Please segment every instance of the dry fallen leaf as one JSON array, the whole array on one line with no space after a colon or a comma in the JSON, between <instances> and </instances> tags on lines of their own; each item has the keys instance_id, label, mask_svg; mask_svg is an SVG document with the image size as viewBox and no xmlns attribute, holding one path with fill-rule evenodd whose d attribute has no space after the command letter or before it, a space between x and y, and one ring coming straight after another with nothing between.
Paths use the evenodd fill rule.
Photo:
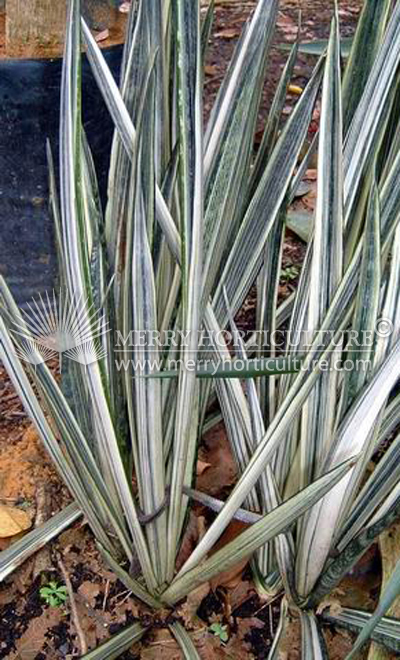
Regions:
<instances>
[{"instance_id":1,"label":"dry fallen leaf","mask_svg":"<svg viewBox=\"0 0 400 660\"><path fill-rule=\"evenodd\" d=\"M111 613L93 609L86 601L80 599L79 594L76 594L76 604L77 612L80 624L84 632L85 640L90 651L95 648L108 637L108 629L111 621L116 621L117 617L112 617ZM74 646L77 646L78 642L76 636L77 634L74 621L70 620L70 635L74 640ZM123 617L124 623L127 617Z\"/></svg>"},{"instance_id":2,"label":"dry fallen leaf","mask_svg":"<svg viewBox=\"0 0 400 660\"><path fill-rule=\"evenodd\" d=\"M0 505L0 538L5 538L12 537L30 528L32 524L30 516L24 511L15 507Z\"/></svg>"},{"instance_id":3,"label":"dry fallen leaf","mask_svg":"<svg viewBox=\"0 0 400 660\"><path fill-rule=\"evenodd\" d=\"M218 496L228 487L234 484L236 480L237 472L236 464L225 431L224 426L220 424L211 431L205 436L201 450L200 460L204 463L208 463L210 467L196 477L196 488L201 491L214 496Z\"/></svg>"},{"instance_id":4,"label":"dry fallen leaf","mask_svg":"<svg viewBox=\"0 0 400 660\"><path fill-rule=\"evenodd\" d=\"M58 608L46 608L41 616L31 619L28 627L20 638L16 642L17 655L13 656L19 660L33 660L41 650L47 640L46 635L49 629L57 625L62 618L62 610Z\"/></svg>"},{"instance_id":5,"label":"dry fallen leaf","mask_svg":"<svg viewBox=\"0 0 400 660\"><path fill-rule=\"evenodd\" d=\"M352 649L354 641L349 631L342 630L338 629L332 630L324 628L323 632L327 647L329 660L342 660L343 658L347 658ZM389 655L384 657L388 659L386 660L394 659L395 656ZM373 655L372 657L378 658L380 656ZM383 650L381 646L379 650Z\"/></svg>"},{"instance_id":6,"label":"dry fallen leaf","mask_svg":"<svg viewBox=\"0 0 400 660\"><path fill-rule=\"evenodd\" d=\"M276 25L285 35L290 36L296 36L298 31L298 27L297 22L293 20L290 16L285 15L281 13L277 21Z\"/></svg>"},{"instance_id":7,"label":"dry fallen leaf","mask_svg":"<svg viewBox=\"0 0 400 660\"><path fill-rule=\"evenodd\" d=\"M196 466L196 475L199 476L203 474L207 469L211 467L211 464L200 460L198 460Z\"/></svg>"},{"instance_id":8,"label":"dry fallen leaf","mask_svg":"<svg viewBox=\"0 0 400 660\"><path fill-rule=\"evenodd\" d=\"M81 596L87 601L92 608L94 607L96 602L96 598L100 593L100 586L97 584L89 581L85 581L79 586L78 591Z\"/></svg>"},{"instance_id":9,"label":"dry fallen leaf","mask_svg":"<svg viewBox=\"0 0 400 660\"><path fill-rule=\"evenodd\" d=\"M239 584L242 579L242 573L248 562L250 558L248 558L239 562L234 566L230 569L222 572L210 582L211 588L214 592L218 587L224 587L229 589L233 589Z\"/></svg>"},{"instance_id":10,"label":"dry fallen leaf","mask_svg":"<svg viewBox=\"0 0 400 660\"><path fill-rule=\"evenodd\" d=\"M211 590L215 591L219 587L234 588L239 584L244 569L248 562L249 558L245 558L239 562L230 569L223 571L210 581ZM211 555L213 554L233 540L243 531L249 526L247 524L237 520L233 520L226 529L215 546L213 547Z\"/></svg>"},{"instance_id":11,"label":"dry fallen leaf","mask_svg":"<svg viewBox=\"0 0 400 660\"><path fill-rule=\"evenodd\" d=\"M313 181L317 179L317 170L315 169L307 169L305 175L305 179Z\"/></svg>"},{"instance_id":12,"label":"dry fallen leaf","mask_svg":"<svg viewBox=\"0 0 400 660\"><path fill-rule=\"evenodd\" d=\"M33 563L32 574L32 579L35 580L39 575L47 570L51 564L51 556L49 547L42 548L35 554Z\"/></svg>"},{"instance_id":13,"label":"dry fallen leaf","mask_svg":"<svg viewBox=\"0 0 400 660\"><path fill-rule=\"evenodd\" d=\"M101 42L106 40L109 38L110 34L108 29L105 29L95 35L95 41L97 42Z\"/></svg>"},{"instance_id":14,"label":"dry fallen leaf","mask_svg":"<svg viewBox=\"0 0 400 660\"><path fill-rule=\"evenodd\" d=\"M80 526L74 526L64 532L59 536L58 545L61 551L65 555L70 555L72 548L80 549L84 547L85 540L85 536L86 532L84 528Z\"/></svg>"},{"instance_id":15,"label":"dry fallen leaf","mask_svg":"<svg viewBox=\"0 0 400 660\"><path fill-rule=\"evenodd\" d=\"M203 638L198 645L197 649L202 660L225 660L231 657L226 654L225 645L221 644L220 640L213 635L207 633Z\"/></svg>"},{"instance_id":16,"label":"dry fallen leaf","mask_svg":"<svg viewBox=\"0 0 400 660\"><path fill-rule=\"evenodd\" d=\"M176 562L176 568L178 571L182 567L189 557L198 542L199 538L199 530L197 518L193 511L190 511L189 519L184 534L179 551Z\"/></svg>"},{"instance_id":17,"label":"dry fallen leaf","mask_svg":"<svg viewBox=\"0 0 400 660\"><path fill-rule=\"evenodd\" d=\"M198 628L199 619L196 616L197 611L202 601L208 594L210 590L209 582L207 582L194 590L189 594L185 602L178 608L178 614L183 620L187 628Z\"/></svg>"},{"instance_id":18,"label":"dry fallen leaf","mask_svg":"<svg viewBox=\"0 0 400 660\"><path fill-rule=\"evenodd\" d=\"M233 612L238 608L248 599L255 593L255 589L253 583L249 581L241 580L229 593L230 606Z\"/></svg>"},{"instance_id":19,"label":"dry fallen leaf","mask_svg":"<svg viewBox=\"0 0 400 660\"><path fill-rule=\"evenodd\" d=\"M250 632L254 629L260 629L265 627L265 622L255 616L253 617L244 617L238 619L238 633L243 638Z\"/></svg>"},{"instance_id":20,"label":"dry fallen leaf","mask_svg":"<svg viewBox=\"0 0 400 660\"><path fill-rule=\"evenodd\" d=\"M32 575L36 557L34 556L29 559L23 563L13 575L13 587L21 594L25 594L27 590L32 584ZM47 565L46 569L49 567Z\"/></svg>"},{"instance_id":21,"label":"dry fallen leaf","mask_svg":"<svg viewBox=\"0 0 400 660\"><path fill-rule=\"evenodd\" d=\"M215 75L218 73L218 67L215 65L205 65L204 70L206 75L214 76Z\"/></svg>"},{"instance_id":22,"label":"dry fallen leaf","mask_svg":"<svg viewBox=\"0 0 400 660\"><path fill-rule=\"evenodd\" d=\"M148 646L142 650L141 655L142 660L181 660L182 654L178 645L178 644L171 634L168 629L154 629L151 635L151 639Z\"/></svg>"}]
</instances>

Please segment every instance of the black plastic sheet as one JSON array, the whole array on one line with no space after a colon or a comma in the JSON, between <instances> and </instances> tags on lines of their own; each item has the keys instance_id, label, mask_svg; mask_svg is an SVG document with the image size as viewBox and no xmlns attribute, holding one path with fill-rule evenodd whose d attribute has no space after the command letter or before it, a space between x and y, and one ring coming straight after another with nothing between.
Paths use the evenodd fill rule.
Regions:
<instances>
[{"instance_id":1,"label":"black plastic sheet","mask_svg":"<svg viewBox=\"0 0 400 660\"><path fill-rule=\"evenodd\" d=\"M5 277L18 303L22 304L37 295L53 288L57 271L52 218L50 214L48 196L48 171L46 155L46 138L51 140L56 168L58 164L60 89L62 60L0 60L0 271ZM113 132L113 124L94 79L87 58L83 55L82 68L83 121L94 159L103 203L105 204L110 150ZM123 46L115 46L102 51L114 76L118 79Z\"/></svg>"}]
</instances>

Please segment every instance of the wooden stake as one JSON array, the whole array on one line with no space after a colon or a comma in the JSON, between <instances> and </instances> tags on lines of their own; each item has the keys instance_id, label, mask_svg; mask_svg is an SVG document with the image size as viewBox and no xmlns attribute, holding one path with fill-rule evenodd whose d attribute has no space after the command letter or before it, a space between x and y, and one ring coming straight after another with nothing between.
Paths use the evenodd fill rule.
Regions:
<instances>
[{"instance_id":1,"label":"wooden stake","mask_svg":"<svg viewBox=\"0 0 400 660\"><path fill-rule=\"evenodd\" d=\"M45 57L47 49L53 50L58 48L61 50L64 37L66 18L66 0L6 0L6 50L8 56L18 55L28 57L40 55L42 50Z\"/></svg>"}]
</instances>

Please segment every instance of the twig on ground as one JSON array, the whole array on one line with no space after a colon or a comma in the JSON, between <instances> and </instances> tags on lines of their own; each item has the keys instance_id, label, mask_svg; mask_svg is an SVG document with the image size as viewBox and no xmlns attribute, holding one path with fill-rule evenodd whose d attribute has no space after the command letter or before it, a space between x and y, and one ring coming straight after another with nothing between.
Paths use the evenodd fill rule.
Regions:
<instances>
[{"instance_id":1,"label":"twig on ground","mask_svg":"<svg viewBox=\"0 0 400 660\"><path fill-rule=\"evenodd\" d=\"M84 633L81 626L77 609L75 599L75 597L70 579L67 571L64 564L60 557L58 560L58 565L63 576L65 584L67 588L68 593L70 602L71 612L72 619L75 626L80 646L81 655L85 655L87 653L88 649Z\"/></svg>"},{"instance_id":2,"label":"twig on ground","mask_svg":"<svg viewBox=\"0 0 400 660\"><path fill-rule=\"evenodd\" d=\"M107 579L105 587L103 602L102 607L102 611L104 612L105 610L108 597L110 588L110 581L111 580Z\"/></svg>"}]
</instances>

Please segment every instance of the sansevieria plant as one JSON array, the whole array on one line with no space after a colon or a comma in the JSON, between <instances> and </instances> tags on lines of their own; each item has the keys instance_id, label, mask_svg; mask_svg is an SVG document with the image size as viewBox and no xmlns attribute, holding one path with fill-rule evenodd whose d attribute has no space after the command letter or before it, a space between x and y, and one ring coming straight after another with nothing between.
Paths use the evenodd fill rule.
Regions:
<instances>
[{"instance_id":1,"label":"sansevieria plant","mask_svg":"<svg viewBox=\"0 0 400 660\"><path fill-rule=\"evenodd\" d=\"M396 387L400 374L400 84L400 2L366 0L345 68L341 64L338 15L334 10L328 47L288 119L282 125L282 112L299 45L294 45L278 85L257 154L253 145L279 0L259 0L239 40L207 123L202 108L204 67L213 14L212 1L201 21L200 0L138 0L132 3L118 88L80 12L79 0L70 0L62 80L58 187L48 146L51 196L60 269L60 289L70 304L79 301L74 328L86 341L61 361L61 384L46 365L47 353L1 279L0 355L10 377L75 503L0 555L0 576L5 577L28 555L83 513L107 562L133 595L152 608L171 608L197 586L249 556L257 588L266 595L285 593L282 621L269 657L278 657L280 635L289 609L301 616L304 660L327 656L315 609L383 530L400 514L400 395ZM321 101L318 153L317 202L301 277L295 295L278 306L278 287L287 211L308 164L313 145L301 160L315 103ZM107 205L103 216L90 149L82 127L80 61L83 44L115 126L110 162ZM225 503L193 491L197 451L203 433L222 418L241 477ZM215 519L180 570L175 567L192 497L205 501L216 511ZM115 658L143 635L147 628L136 623L88 654L88 658ZM235 318L253 285L257 285L256 335L246 340L236 331ZM213 547L236 515L249 524L238 537L211 555ZM186 658L199 657L188 633L178 620L171 628ZM369 615L345 610L336 621L361 629ZM392 644L397 623L383 620L379 638ZM288 344L277 351L268 337L285 328ZM367 469L379 446L392 440L372 472Z\"/></svg>"}]
</instances>

